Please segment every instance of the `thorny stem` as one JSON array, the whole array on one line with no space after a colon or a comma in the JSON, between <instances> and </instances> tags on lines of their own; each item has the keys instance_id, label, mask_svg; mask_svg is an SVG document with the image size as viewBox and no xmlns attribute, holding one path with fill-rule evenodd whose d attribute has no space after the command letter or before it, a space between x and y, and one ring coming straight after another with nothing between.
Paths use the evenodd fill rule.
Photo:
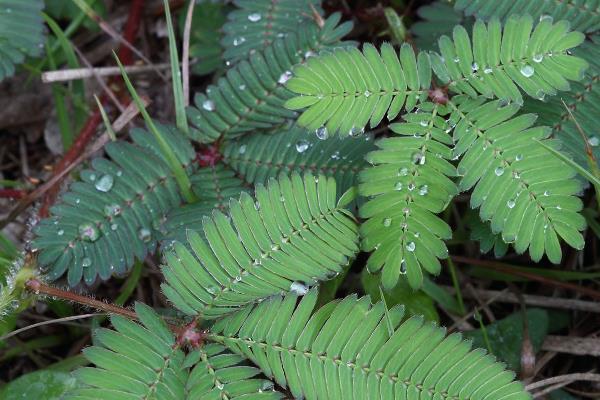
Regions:
<instances>
[{"instance_id":1,"label":"thorny stem","mask_svg":"<svg viewBox=\"0 0 600 400\"><path fill-rule=\"evenodd\" d=\"M25 287L32 292L36 294L42 294L59 298L100 310L107 313L120 315L132 319L137 319L136 313L128 309L109 303L108 303L85 296L47 285L37 279L30 279L25 283Z\"/></svg>"}]
</instances>

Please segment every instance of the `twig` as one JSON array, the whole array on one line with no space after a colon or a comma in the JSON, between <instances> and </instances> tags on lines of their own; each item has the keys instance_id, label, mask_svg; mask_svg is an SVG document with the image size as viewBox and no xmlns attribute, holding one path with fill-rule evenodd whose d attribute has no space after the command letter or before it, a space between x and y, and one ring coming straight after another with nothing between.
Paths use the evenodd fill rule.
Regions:
<instances>
[{"instance_id":1,"label":"twig","mask_svg":"<svg viewBox=\"0 0 600 400\"><path fill-rule=\"evenodd\" d=\"M535 274L513 268L510 266L497 262L460 256L451 256L451 259L457 262L475 265L503 272L511 275L518 276L550 285L578 292L593 298L600 300L600 292L589 288L567 282L563 282L550 278L545 277Z\"/></svg>"},{"instance_id":2,"label":"twig","mask_svg":"<svg viewBox=\"0 0 600 400\"><path fill-rule=\"evenodd\" d=\"M448 330L448 332L451 332L455 330L462 322L466 321L472 317L475 313L479 312L482 308L483 307L477 307L472 311L470 312L465 315L459 320L454 323ZM484 304L487 306L494 302L496 299L501 297L505 292L506 291L501 291L503 292L499 292L498 296L489 298Z\"/></svg>"},{"instance_id":3,"label":"twig","mask_svg":"<svg viewBox=\"0 0 600 400\"><path fill-rule=\"evenodd\" d=\"M65 300L70 301L102 311L105 313L121 315L131 319L137 319L136 313L128 309L109 303L107 303L68 291L47 285L36 279L30 279L25 283L25 287L32 292L36 294L42 294L59 298Z\"/></svg>"},{"instance_id":4,"label":"twig","mask_svg":"<svg viewBox=\"0 0 600 400\"><path fill-rule=\"evenodd\" d=\"M542 345L542 350L547 351L585 356L593 356L600 357L600 338L588 338L565 336L560 336L548 335Z\"/></svg>"},{"instance_id":5,"label":"twig","mask_svg":"<svg viewBox=\"0 0 600 400\"><path fill-rule=\"evenodd\" d=\"M190 38L193 13L195 1L190 1L188 7L185 24L184 31L183 41L182 62L182 76L183 94L184 106L189 106L190 97L189 78L189 56Z\"/></svg>"},{"instance_id":6,"label":"twig","mask_svg":"<svg viewBox=\"0 0 600 400\"><path fill-rule=\"evenodd\" d=\"M104 313L93 313L89 314L85 314L66 317L44 321L27 326L13 331L5 335L0 337L0 342L1 342L11 337L19 334L23 332L37 327L42 326L53 324L66 322L75 320L88 318L100 315L104 315Z\"/></svg>"},{"instance_id":7,"label":"twig","mask_svg":"<svg viewBox=\"0 0 600 400\"><path fill-rule=\"evenodd\" d=\"M561 375L549 378L529 384L525 388L528 392L544 386L552 385L558 383L567 381L568 382L583 381L600 382L600 374L588 373L575 373L569 374Z\"/></svg>"},{"instance_id":8,"label":"twig","mask_svg":"<svg viewBox=\"0 0 600 400\"><path fill-rule=\"evenodd\" d=\"M49 83L63 81L69 81L79 79L86 79L95 76L103 77L104 76L120 76L120 72L118 67L101 67L89 68L64 69L53 71L49 71L42 73L42 81L45 83ZM164 63L151 66L146 65L136 66L129 66L125 67L128 74L144 73L157 68L161 70L168 69L171 65Z\"/></svg>"},{"instance_id":9,"label":"twig","mask_svg":"<svg viewBox=\"0 0 600 400\"><path fill-rule=\"evenodd\" d=\"M569 310L576 310L596 313L600 313L600 303L596 302L586 301L574 299L558 298L544 296L523 294L525 304L532 306L537 306ZM496 298L496 301L514 304L519 304L518 297L513 293L493 290L473 289L482 300L493 298ZM454 293L454 288L450 286L440 286L451 293ZM464 297L470 298L473 297L469 292L464 293ZM496 296L501 295L500 298Z\"/></svg>"}]
</instances>

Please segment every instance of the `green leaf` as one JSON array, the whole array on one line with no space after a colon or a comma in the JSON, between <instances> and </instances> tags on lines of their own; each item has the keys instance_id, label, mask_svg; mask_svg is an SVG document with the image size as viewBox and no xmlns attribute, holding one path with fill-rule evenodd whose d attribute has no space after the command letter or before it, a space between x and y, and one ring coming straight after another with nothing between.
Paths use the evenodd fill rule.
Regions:
<instances>
[{"instance_id":1,"label":"green leaf","mask_svg":"<svg viewBox=\"0 0 600 400\"><path fill-rule=\"evenodd\" d=\"M71 374L63 372L41 370L25 374L3 386L0 390L0 398L7 400L21 400L25 399L48 400L53 400L61 398L67 392L77 387L77 381Z\"/></svg>"}]
</instances>

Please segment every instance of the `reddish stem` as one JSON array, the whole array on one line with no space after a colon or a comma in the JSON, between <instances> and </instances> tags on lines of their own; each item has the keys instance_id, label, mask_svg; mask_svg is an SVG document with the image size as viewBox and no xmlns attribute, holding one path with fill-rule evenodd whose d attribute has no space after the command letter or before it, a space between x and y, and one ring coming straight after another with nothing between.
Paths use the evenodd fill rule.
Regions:
<instances>
[{"instance_id":1,"label":"reddish stem","mask_svg":"<svg viewBox=\"0 0 600 400\"><path fill-rule=\"evenodd\" d=\"M0 189L0 198L8 198L19 199L25 196L26 192L22 190L14 189Z\"/></svg>"},{"instance_id":2,"label":"reddish stem","mask_svg":"<svg viewBox=\"0 0 600 400\"><path fill-rule=\"evenodd\" d=\"M25 287L36 294L43 294L78 303L108 313L121 315L131 319L137 319L136 313L125 308L77 294L72 292L49 286L36 279L30 279L25 283Z\"/></svg>"},{"instance_id":3,"label":"reddish stem","mask_svg":"<svg viewBox=\"0 0 600 400\"><path fill-rule=\"evenodd\" d=\"M72 163L84 150L94 136L97 128L100 124L102 120L99 109L95 109L88 119L73 143L62 159L55 167L53 172L55 176L60 173ZM133 43L140 25L143 10L144 0L133 0L125 27L123 37L128 43ZM47 217L49 214L49 208L55 202L59 189L59 185L54 185L46 194L39 212L40 217ZM118 52L118 57L124 65L129 65L133 63L133 53L131 49L126 46L121 45ZM114 87L110 83L119 83L118 87L121 87L122 82L120 77L113 77L107 87ZM108 102L108 96L104 93L100 99L103 105ZM120 92L120 89L115 90Z\"/></svg>"}]
</instances>

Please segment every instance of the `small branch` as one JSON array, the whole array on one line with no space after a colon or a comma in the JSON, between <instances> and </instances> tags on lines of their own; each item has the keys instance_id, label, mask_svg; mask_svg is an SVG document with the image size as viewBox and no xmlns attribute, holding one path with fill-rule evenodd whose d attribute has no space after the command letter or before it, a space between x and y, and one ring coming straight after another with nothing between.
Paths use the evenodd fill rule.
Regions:
<instances>
[{"instance_id":1,"label":"small branch","mask_svg":"<svg viewBox=\"0 0 600 400\"><path fill-rule=\"evenodd\" d=\"M60 323L88 318L95 317L95 316L104 315L104 313L93 313L89 314L77 315L44 321L37 323L32 324L16 330L12 331L5 335L0 337L0 342L4 341L9 338L16 335L28 330L41 326Z\"/></svg>"},{"instance_id":2,"label":"small branch","mask_svg":"<svg viewBox=\"0 0 600 400\"><path fill-rule=\"evenodd\" d=\"M47 285L36 279L30 279L25 283L25 287L32 292L36 294L42 294L59 298L65 300L70 301L102 311L111 314L117 314L132 319L137 319L137 315L132 311L125 308L91 298L68 291L57 288Z\"/></svg>"},{"instance_id":3,"label":"small branch","mask_svg":"<svg viewBox=\"0 0 600 400\"><path fill-rule=\"evenodd\" d=\"M572 374L560 375L529 384L525 388L528 392L538 388L563 382L587 381L596 382L600 382L600 374L588 373L574 373Z\"/></svg>"},{"instance_id":4,"label":"small branch","mask_svg":"<svg viewBox=\"0 0 600 400\"><path fill-rule=\"evenodd\" d=\"M184 106L189 106L190 95L189 80L189 57L190 39L192 20L195 1L190 1L187 12L185 23L183 40L182 63L182 78L183 94Z\"/></svg>"},{"instance_id":5,"label":"small branch","mask_svg":"<svg viewBox=\"0 0 600 400\"><path fill-rule=\"evenodd\" d=\"M49 71L42 73L42 80L44 83L48 83L90 78L96 76L120 76L120 71L118 67L99 67L95 68L88 68L66 69L53 71ZM144 73L156 69L168 69L170 65L164 63L152 66L145 65L137 66L128 66L124 68L128 74Z\"/></svg>"},{"instance_id":6,"label":"small branch","mask_svg":"<svg viewBox=\"0 0 600 400\"><path fill-rule=\"evenodd\" d=\"M588 338L565 336L560 336L548 335L542 345L542 350L566 354L571 354L575 355L600 357L600 338Z\"/></svg>"},{"instance_id":7,"label":"small branch","mask_svg":"<svg viewBox=\"0 0 600 400\"><path fill-rule=\"evenodd\" d=\"M519 270L503 263L460 256L451 256L451 260L461 263L475 265L506 273L511 275L518 276L546 284L574 291L586 295L595 299L600 300L600 292L586 287L574 284L568 282L564 282L549 278L525 271Z\"/></svg>"}]
</instances>

